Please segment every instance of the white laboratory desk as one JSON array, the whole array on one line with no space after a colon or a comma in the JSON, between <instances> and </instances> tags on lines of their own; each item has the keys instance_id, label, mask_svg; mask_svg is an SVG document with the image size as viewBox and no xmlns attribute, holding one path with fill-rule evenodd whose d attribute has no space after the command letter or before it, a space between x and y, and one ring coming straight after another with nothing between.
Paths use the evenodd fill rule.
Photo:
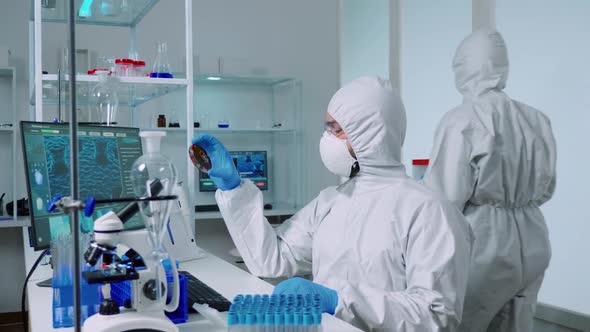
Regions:
<instances>
[{"instance_id":1,"label":"white laboratory desk","mask_svg":"<svg viewBox=\"0 0 590 332\"><path fill-rule=\"evenodd\" d=\"M180 264L180 269L189 272L228 299L232 299L238 294L271 294L274 286L232 265L209 253L206 258L191 261ZM52 329L52 313L51 309L52 295L51 288L43 288L36 286L37 282L51 276L50 267L40 265L27 286L30 330L32 332L61 331L73 331L74 328ZM191 314L187 323L179 325L180 331L226 331L214 327L199 314ZM354 331L361 331L354 327L328 314L324 314L322 326L324 332L335 331L341 332Z\"/></svg>"}]
</instances>

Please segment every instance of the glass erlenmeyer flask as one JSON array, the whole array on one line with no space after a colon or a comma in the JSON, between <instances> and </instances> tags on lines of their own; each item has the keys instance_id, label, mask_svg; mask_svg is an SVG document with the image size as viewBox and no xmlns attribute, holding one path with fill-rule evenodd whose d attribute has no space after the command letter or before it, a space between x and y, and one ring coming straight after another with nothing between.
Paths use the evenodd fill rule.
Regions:
<instances>
[{"instance_id":1,"label":"glass erlenmeyer flask","mask_svg":"<svg viewBox=\"0 0 590 332\"><path fill-rule=\"evenodd\" d=\"M96 73L99 79L99 83L93 88L91 95L91 104L93 104L95 108L95 114L92 118L100 119L101 124L109 126L116 124L116 118L119 102L117 92L108 80L109 70L97 70Z\"/></svg>"},{"instance_id":2,"label":"glass erlenmeyer flask","mask_svg":"<svg viewBox=\"0 0 590 332\"><path fill-rule=\"evenodd\" d=\"M156 78L174 78L170 70L170 66L169 64L168 57L167 42L161 41L156 44L157 53L156 58L154 62L152 71L149 77Z\"/></svg>"}]
</instances>

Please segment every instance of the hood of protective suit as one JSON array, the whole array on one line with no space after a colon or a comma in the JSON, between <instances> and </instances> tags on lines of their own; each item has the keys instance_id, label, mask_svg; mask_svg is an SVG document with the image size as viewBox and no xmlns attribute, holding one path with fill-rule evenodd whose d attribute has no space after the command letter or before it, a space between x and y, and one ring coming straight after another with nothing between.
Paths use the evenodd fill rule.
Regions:
<instances>
[{"instance_id":1,"label":"hood of protective suit","mask_svg":"<svg viewBox=\"0 0 590 332\"><path fill-rule=\"evenodd\" d=\"M361 77L345 85L334 95L329 104L327 112L340 124L346 134L359 162L360 170L359 174L386 176L406 174L401 160L401 153L406 131L406 118L404 106L399 95L391 86L390 82L377 77Z\"/></svg>"},{"instance_id":2,"label":"hood of protective suit","mask_svg":"<svg viewBox=\"0 0 590 332\"><path fill-rule=\"evenodd\" d=\"M478 30L470 35L461 42L456 52L453 62L453 68L455 75L456 86L460 93L466 97L477 97L491 90L502 90L505 86L509 71L509 64L506 46L503 38L497 31L489 30Z\"/></svg>"}]
</instances>

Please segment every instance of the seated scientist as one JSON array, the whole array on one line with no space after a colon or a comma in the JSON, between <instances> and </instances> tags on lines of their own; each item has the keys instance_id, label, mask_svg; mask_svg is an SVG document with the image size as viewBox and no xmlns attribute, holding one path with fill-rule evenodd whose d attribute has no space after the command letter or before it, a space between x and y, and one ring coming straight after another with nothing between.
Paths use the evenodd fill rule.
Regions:
<instances>
[{"instance_id":1,"label":"seated scientist","mask_svg":"<svg viewBox=\"0 0 590 332\"><path fill-rule=\"evenodd\" d=\"M349 178L343 185L325 188L314 200L275 230L264 217L262 193L250 180L240 178L228 152L216 138L203 134L192 140L209 154L212 165L209 174L218 187L216 199L232 238L250 271L255 275L263 277L290 277L312 273L314 282L298 277L286 280L275 287L275 294L320 294L322 310L365 330L400 331L453 331L460 322L469 266L471 247L471 231L460 212L450 203L406 176L404 165L400 161L406 126L405 112L401 99L392 89L389 82L375 77L361 77L341 88L330 101L326 118L326 130L320 141L320 151L323 162L332 173Z\"/></svg>"}]
</instances>

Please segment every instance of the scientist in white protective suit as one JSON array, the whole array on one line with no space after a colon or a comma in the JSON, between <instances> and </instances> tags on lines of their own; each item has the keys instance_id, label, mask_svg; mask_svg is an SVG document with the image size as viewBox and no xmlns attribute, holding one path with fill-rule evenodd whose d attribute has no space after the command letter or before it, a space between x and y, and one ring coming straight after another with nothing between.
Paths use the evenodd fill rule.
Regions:
<instances>
[{"instance_id":1,"label":"scientist in white protective suit","mask_svg":"<svg viewBox=\"0 0 590 332\"><path fill-rule=\"evenodd\" d=\"M330 101L326 118L326 130L320 141L321 158L328 169L339 176L351 178L341 185L327 188L305 207L275 230L264 217L262 194L254 184L239 177L226 149L212 136L202 135L192 140L209 154L213 167L209 173L220 189L216 194L216 199L233 240L250 271L261 277L290 277L312 273L314 282L298 277L286 280L275 287L275 294L320 294L322 310L367 331L454 331L460 321L470 258L472 235L468 225L459 211L449 202L406 176L405 169L400 161L406 126L405 112L401 100L387 81L371 77L364 77L355 80L339 90Z\"/></svg>"},{"instance_id":2,"label":"scientist in white protective suit","mask_svg":"<svg viewBox=\"0 0 590 332\"><path fill-rule=\"evenodd\" d=\"M551 256L548 233L540 206L551 198L555 188L556 145L549 120L543 113L523 103L513 100L502 91L506 83L509 66L506 45L497 31L480 30L467 37L459 46L453 61L457 89L464 97L463 104L448 112L441 121L435 135L430 165L424 177L425 184L447 196L461 210L472 227L475 237L473 251L474 255L464 307L460 331L531 331L537 295Z\"/></svg>"}]
</instances>

